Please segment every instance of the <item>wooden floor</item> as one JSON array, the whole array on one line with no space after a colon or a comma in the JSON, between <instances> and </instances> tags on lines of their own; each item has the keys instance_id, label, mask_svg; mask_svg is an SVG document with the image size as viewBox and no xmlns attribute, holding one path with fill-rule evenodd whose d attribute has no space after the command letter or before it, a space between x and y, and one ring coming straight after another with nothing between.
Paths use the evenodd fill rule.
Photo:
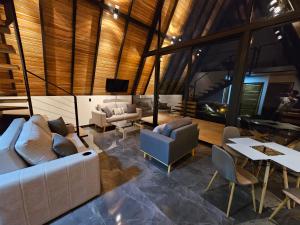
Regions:
<instances>
[{"instance_id":1,"label":"wooden floor","mask_svg":"<svg viewBox=\"0 0 300 225\"><path fill-rule=\"evenodd\" d=\"M224 124L217 123L199 119L194 119L193 117L193 123L199 124L198 125L198 127L200 131L199 134L199 140L212 144L221 145L222 141L222 138L223 130L225 126ZM177 118L180 118L181 116L174 114L159 112L158 117L158 124L168 123L169 122ZM142 120L148 123L152 123L153 119L153 115L148 117L143 117Z\"/></svg>"}]
</instances>

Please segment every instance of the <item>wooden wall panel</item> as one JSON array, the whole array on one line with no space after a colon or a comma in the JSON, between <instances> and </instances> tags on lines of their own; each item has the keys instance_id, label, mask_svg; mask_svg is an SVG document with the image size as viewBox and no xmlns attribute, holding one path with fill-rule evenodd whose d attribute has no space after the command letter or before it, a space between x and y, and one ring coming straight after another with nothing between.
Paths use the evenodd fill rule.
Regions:
<instances>
[{"instance_id":1,"label":"wooden wall panel","mask_svg":"<svg viewBox=\"0 0 300 225\"><path fill-rule=\"evenodd\" d=\"M77 0L76 30L75 53L74 78L74 94L81 95L86 95L90 94L91 85L92 79L93 65L96 45L98 21L100 11L98 7L94 7L96 6L88 0Z\"/></svg>"},{"instance_id":2,"label":"wooden wall panel","mask_svg":"<svg viewBox=\"0 0 300 225\"><path fill-rule=\"evenodd\" d=\"M147 37L148 31L141 28L137 26L130 24L129 23L127 34L121 59L119 71L118 76L119 79L128 79L129 81L128 94L130 94L134 81L135 77L141 57L142 56Z\"/></svg>"},{"instance_id":3,"label":"wooden wall panel","mask_svg":"<svg viewBox=\"0 0 300 225\"><path fill-rule=\"evenodd\" d=\"M42 45L41 28L39 14L39 0L34 0L30 1L14 0L16 10L20 33L26 62L27 70L31 71L35 73L44 78L44 65ZM7 44L13 45L15 47L17 54L10 54L11 64L19 65L20 69L19 71L13 71L13 75L16 82L16 89L19 95L26 95L20 58L18 53L18 49L16 41L16 37L14 32L13 25L11 25L11 34L6 34L5 37L7 41ZM31 92L32 95L45 95L45 86L44 82L34 77L29 75L29 80Z\"/></svg>"},{"instance_id":4,"label":"wooden wall panel","mask_svg":"<svg viewBox=\"0 0 300 225\"><path fill-rule=\"evenodd\" d=\"M44 0L44 17L45 45L47 49L46 62L48 70L48 81L52 82L64 89L71 92L71 66L72 44L72 0ZM54 95L61 95L65 94L65 93L55 88L51 85L48 85L49 94Z\"/></svg>"},{"instance_id":5,"label":"wooden wall panel","mask_svg":"<svg viewBox=\"0 0 300 225\"><path fill-rule=\"evenodd\" d=\"M152 22L155 11L156 5L158 0L146 0L148 1L142 0L134 0L134 2L131 15L134 18L141 21L150 26Z\"/></svg>"},{"instance_id":6,"label":"wooden wall panel","mask_svg":"<svg viewBox=\"0 0 300 225\"><path fill-rule=\"evenodd\" d=\"M114 78L114 75L119 52L121 43L123 38L123 34L125 22L126 21L120 18L115 20L110 13L104 11L102 19L102 26L99 45L97 62L95 78L94 87L94 95L105 94L110 94L105 92L105 88L106 78ZM127 35L128 38L128 32Z\"/></svg>"},{"instance_id":7,"label":"wooden wall panel","mask_svg":"<svg viewBox=\"0 0 300 225\"><path fill-rule=\"evenodd\" d=\"M153 66L155 62L155 57L153 56L149 57L147 57L146 60L141 76L140 81L137 88L136 93L137 95L141 95L143 94L145 89L150 75L153 69Z\"/></svg>"}]
</instances>

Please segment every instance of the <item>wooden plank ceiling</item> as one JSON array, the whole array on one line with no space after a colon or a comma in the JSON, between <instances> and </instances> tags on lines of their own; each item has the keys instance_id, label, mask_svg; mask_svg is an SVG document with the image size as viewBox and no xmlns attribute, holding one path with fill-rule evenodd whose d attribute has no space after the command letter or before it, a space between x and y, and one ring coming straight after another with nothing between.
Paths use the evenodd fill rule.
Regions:
<instances>
[{"instance_id":1,"label":"wooden plank ceiling","mask_svg":"<svg viewBox=\"0 0 300 225\"><path fill-rule=\"evenodd\" d=\"M27 67L28 70L34 73L64 89L77 95L87 95L92 94L99 95L110 94L105 91L105 82L107 78L129 79L129 86L127 94L133 93L138 94L153 94L154 57L147 57L143 63L143 56L146 46L150 44L149 50L155 49L157 45L157 32L152 36L149 44L147 41L154 22L159 0L33 0L29 1L19 0L14 0L17 14ZM198 1L190 0L164 0L162 7L162 39L161 46L171 45L171 36L181 37L189 18L193 5ZM0 79L13 79L17 82L12 86L5 85L1 82L0 91L15 90L17 95L25 95L25 91L22 70L9 72L0 72ZM54 87L28 75L32 95L62 95L66 94ZM17 48L12 24L11 26L12 34L6 34L1 36L1 43L5 42ZM161 63L161 74L166 74L171 56L163 56ZM9 59L12 64L21 66L19 54L10 54ZM110 7L119 6L119 18L114 20ZM0 52L0 62L5 63L8 59ZM1 19L5 19L1 10ZM182 77L180 83L184 82Z\"/></svg>"}]
</instances>

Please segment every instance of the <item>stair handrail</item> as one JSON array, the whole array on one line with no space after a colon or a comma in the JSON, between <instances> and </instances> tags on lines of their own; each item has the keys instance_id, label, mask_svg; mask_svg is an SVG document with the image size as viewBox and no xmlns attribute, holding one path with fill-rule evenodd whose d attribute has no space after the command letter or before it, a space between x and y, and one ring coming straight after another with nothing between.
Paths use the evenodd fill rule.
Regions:
<instances>
[{"instance_id":1,"label":"stair handrail","mask_svg":"<svg viewBox=\"0 0 300 225\"><path fill-rule=\"evenodd\" d=\"M77 97L77 96L70 92L65 90L65 89L62 88L51 82L36 74L28 70L26 70L28 74L29 74L45 82L47 86L47 84L48 84L52 85L58 89L68 94L69 95L73 96L74 100L75 114L76 128L76 132L79 137L80 137L79 126L78 110Z\"/></svg>"}]
</instances>

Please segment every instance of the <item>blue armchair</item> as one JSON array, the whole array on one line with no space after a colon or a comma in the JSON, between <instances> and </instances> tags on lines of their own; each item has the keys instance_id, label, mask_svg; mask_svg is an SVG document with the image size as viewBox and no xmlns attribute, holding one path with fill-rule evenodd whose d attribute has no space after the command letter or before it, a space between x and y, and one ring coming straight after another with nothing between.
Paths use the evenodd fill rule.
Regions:
<instances>
[{"instance_id":1,"label":"blue armchair","mask_svg":"<svg viewBox=\"0 0 300 225\"><path fill-rule=\"evenodd\" d=\"M147 155L159 161L168 167L168 173L170 172L172 164L177 161L184 156L192 152L192 155L194 155L194 149L198 144L198 139L199 131L196 124L189 124L175 129L171 132L170 136L166 136L159 133L151 132L153 131L142 129L140 137L141 149L144 153L144 159Z\"/></svg>"}]
</instances>

